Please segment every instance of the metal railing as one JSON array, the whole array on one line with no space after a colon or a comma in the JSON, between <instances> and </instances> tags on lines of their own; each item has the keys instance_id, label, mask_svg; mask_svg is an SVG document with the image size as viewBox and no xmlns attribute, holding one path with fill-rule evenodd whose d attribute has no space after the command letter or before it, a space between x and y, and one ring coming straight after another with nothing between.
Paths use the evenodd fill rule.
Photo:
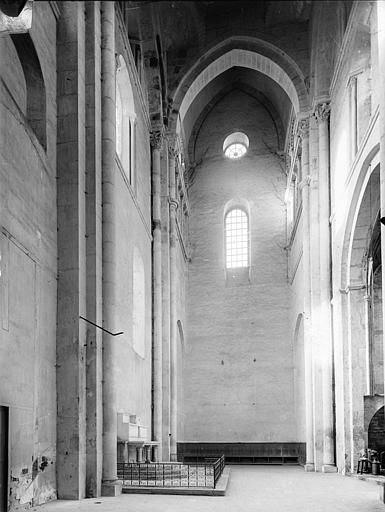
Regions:
<instances>
[{"instance_id":1,"label":"metal railing","mask_svg":"<svg viewBox=\"0 0 385 512\"><path fill-rule=\"evenodd\" d=\"M218 480L225 466L225 458L223 454L222 457L206 459L201 463L194 464L172 463L125 463L119 462L117 465L118 479L123 481L123 486L158 487L198 487L215 488Z\"/></svg>"}]
</instances>

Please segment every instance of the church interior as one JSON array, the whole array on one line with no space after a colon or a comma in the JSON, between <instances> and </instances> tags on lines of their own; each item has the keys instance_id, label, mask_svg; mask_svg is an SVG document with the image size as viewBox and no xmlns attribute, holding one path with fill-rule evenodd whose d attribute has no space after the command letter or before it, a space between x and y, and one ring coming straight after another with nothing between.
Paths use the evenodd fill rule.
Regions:
<instances>
[{"instance_id":1,"label":"church interior","mask_svg":"<svg viewBox=\"0 0 385 512\"><path fill-rule=\"evenodd\" d=\"M384 367L383 232L385 213L385 1L318 0L204 1L76 1L0 0L0 512L17 512L52 501L114 496L121 492L118 463L179 462L223 455L228 464L299 464L306 473L356 474L363 454L374 454L369 465L385 475Z\"/></svg>"}]
</instances>

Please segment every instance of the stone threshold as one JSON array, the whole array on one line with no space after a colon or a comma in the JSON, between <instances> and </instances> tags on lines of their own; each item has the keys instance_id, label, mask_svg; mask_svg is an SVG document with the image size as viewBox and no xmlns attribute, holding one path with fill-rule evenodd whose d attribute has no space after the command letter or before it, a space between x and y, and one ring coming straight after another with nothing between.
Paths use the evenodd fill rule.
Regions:
<instances>
[{"instance_id":1,"label":"stone threshold","mask_svg":"<svg viewBox=\"0 0 385 512\"><path fill-rule=\"evenodd\" d=\"M349 476L355 478L359 480L366 481L375 484L380 485L384 485L385 483L385 475L375 475L368 473L359 474L355 473L346 473L346 476Z\"/></svg>"},{"instance_id":2,"label":"stone threshold","mask_svg":"<svg viewBox=\"0 0 385 512\"><path fill-rule=\"evenodd\" d=\"M122 494L152 494L175 495L188 495L211 496L225 496L226 491L230 480L230 468L226 466L223 471L214 489L205 487L167 487L133 486L122 486Z\"/></svg>"}]
</instances>

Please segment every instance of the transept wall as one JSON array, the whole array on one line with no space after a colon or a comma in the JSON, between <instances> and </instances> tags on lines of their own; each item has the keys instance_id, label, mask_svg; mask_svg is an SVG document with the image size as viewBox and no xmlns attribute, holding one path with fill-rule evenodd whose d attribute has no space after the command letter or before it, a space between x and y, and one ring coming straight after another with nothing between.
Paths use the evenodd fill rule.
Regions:
<instances>
[{"instance_id":1,"label":"transept wall","mask_svg":"<svg viewBox=\"0 0 385 512\"><path fill-rule=\"evenodd\" d=\"M296 443L306 448L305 470L354 472L360 451L379 435L383 419L383 318L381 255L384 190L385 41L383 34L385 2L279 2L137 2L28 2L21 5L22 16L5 16L6 3L0 2L0 305L0 422L6 421L7 462L5 496L0 496L0 510L23 510L56 498L75 499L120 493L116 462L123 457L133 461L143 453L118 435L123 415L145 430L155 460L176 461L178 443ZM226 265L225 218L232 209L238 209L248 218L248 265L235 268ZM244 132L250 141L244 156L232 160L224 155L223 141L233 132Z\"/></svg>"}]
</instances>

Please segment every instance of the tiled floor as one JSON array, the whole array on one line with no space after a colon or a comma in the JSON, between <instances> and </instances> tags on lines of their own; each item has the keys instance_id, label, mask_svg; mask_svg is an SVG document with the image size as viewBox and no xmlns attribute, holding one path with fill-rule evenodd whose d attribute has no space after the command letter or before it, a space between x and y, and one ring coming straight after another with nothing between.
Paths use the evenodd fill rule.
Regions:
<instances>
[{"instance_id":1,"label":"tiled floor","mask_svg":"<svg viewBox=\"0 0 385 512\"><path fill-rule=\"evenodd\" d=\"M226 497L137 495L125 495L115 498L90 499L79 501L57 501L32 509L40 512L186 512L370 512L385 511L385 505L379 500L379 489L377 484L335 474L306 473L299 466L232 466L229 486Z\"/></svg>"}]
</instances>

